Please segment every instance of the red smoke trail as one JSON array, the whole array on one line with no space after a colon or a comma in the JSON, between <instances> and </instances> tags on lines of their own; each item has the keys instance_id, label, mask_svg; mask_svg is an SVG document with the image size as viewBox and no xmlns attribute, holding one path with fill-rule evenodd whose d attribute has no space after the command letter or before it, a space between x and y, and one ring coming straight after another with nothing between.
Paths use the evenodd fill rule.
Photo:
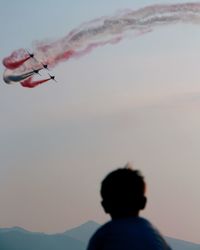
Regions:
<instances>
[{"instance_id":1,"label":"red smoke trail","mask_svg":"<svg viewBox=\"0 0 200 250\"><path fill-rule=\"evenodd\" d=\"M15 62L10 60L10 58L5 58L3 61L4 66L9 69L15 69L19 67L29 59L31 58L29 57L26 58Z\"/></svg>"},{"instance_id":2,"label":"red smoke trail","mask_svg":"<svg viewBox=\"0 0 200 250\"><path fill-rule=\"evenodd\" d=\"M112 16L106 16L84 23L70 32L64 37L52 42L43 41L35 43L34 49L33 49L36 60L28 60L27 54L25 50L21 49L14 52L8 57L3 60L3 64L7 67L4 73L4 81L7 83L12 83L11 79L16 79L16 76L24 75L31 70L40 68L42 64L47 64L50 68L55 66L59 63L70 59L71 58L78 58L92 51L94 48L108 44L116 43L129 34L142 35L148 32L152 32L156 28L179 23L185 23L200 24L200 3L196 2L196 3L170 4L163 4L146 6L137 10L130 10L119 13ZM33 82L24 80L22 83L28 86L34 86Z\"/></svg>"},{"instance_id":3,"label":"red smoke trail","mask_svg":"<svg viewBox=\"0 0 200 250\"><path fill-rule=\"evenodd\" d=\"M75 53L75 51L73 50L70 50L63 52L57 55L53 58L50 58L45 62L46 64L51 66L52 67L59 63L60 62L65 61L72 57Z\"/></svg>"},{"instance_id":4,"label":"red smoke trail","mask_svg":"<svg viewBox=\"0 0 200 250\"><path fill-rule=\"evenodd\" d=\"M37 86L50 80L51 78L40 80L36 81L32 81L32 77L29 77L29 78L19 83L24 87L31 88L33 88Z\"/></svg>"},{"instance_id":5,"label":"red smoke trail","mask_svg":"<svg viewBox=\"0 0 200 250\"><path fill-rule=\"evenodd\" d=\"M28 60L30 59L30 56L27 57L27 54L25 58L24 59L25 53L24 55L25 50L24 49L20 49L18 50L13 52L10 56L3 59L3 64L6 68L14 70L15 69L19 67Z\"/></svg>"}]
</instances>

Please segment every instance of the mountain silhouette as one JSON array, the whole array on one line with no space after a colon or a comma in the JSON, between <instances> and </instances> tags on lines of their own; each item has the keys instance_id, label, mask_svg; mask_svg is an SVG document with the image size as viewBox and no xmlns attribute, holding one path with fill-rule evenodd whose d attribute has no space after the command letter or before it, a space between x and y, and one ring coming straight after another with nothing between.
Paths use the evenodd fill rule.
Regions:
<instances>
[{"instance_id":1,"label":"mountain silhouette","mask_svg":"<svg viewBox=\"0 0 200 250\"><path fill-rule=\"evenodd\" d=\"M93 221L89 221L77 227L71 229L64 232L64 234L69 236L73 238L87 243L92 235L100 226L101 225Z\"/></svg>"},{"instance_id":2,"label":"mountain silhouette","mask_svg":"<svg viewBox=\"0 0 200 250\"><path fill-rule=\"evenodd\" d=\"M15 226L17 227L7 228L0 228L0 233L13 231L26 233L30 233L31 232L21 227L19 227Z\"/></svg>"},{"instance_id":3,"label":"mountain silhouette","mask_svg":"<svg viewBox=\"0 0 200 250\"><path fill-rule=\"evenodd\" d=\"M191 242L180 240L169 237L165 237L165 238L168 243L172 248L174 250L200 250L200 244L196 244Z\"/></svg>"},{"instance_id":4,"label":"mountain silhouette","mask_svg":"<svg viewBox=\"0 0 200 250\"><path fill-rule=\"evenodd\" d=\"M59 234L49 235L41 233L36 233L28 232L30 233L10 229L10 231L4 232L0 232L0 249L3 250L56 250L64 250L68 249L73 250L85 250L87 245L83 242L81 242L68 236L63 234Z\"/></svg>"},{"instance_id":5,"label":"mountain silhouette","mask_svg":"<svg viewBox=\"0 0 200 250\"><path fill-rule=\"evenodd\" d=\"M61 250L86 250L87 243L91 236L101 225L93 221L89 221L79 226L71 229L70 229L62 233L56 234L48 234L36 232L31 232L25 229L19 227L7 228L0 228L0 250ZM194 243L176 239L169 237L165 237L167 241L173 250L200 250L200 244L196 244Z\"/></svg>"}]
</instances>

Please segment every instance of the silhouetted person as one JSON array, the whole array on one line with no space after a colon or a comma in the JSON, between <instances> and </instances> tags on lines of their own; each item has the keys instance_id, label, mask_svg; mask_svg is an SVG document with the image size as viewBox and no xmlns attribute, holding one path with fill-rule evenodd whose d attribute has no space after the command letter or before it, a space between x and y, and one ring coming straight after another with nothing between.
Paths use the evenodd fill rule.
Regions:
<instances>
[{"instance_id":1,"label":"silhouetted person","mask_svg":"<svg viewBox=\"0 0 200 250\"><path fill-rule=\"evenodd\" d=\"M171 249L161 235L152 225L149 221L143 218L139 217L140 210L144 209L147 201L145 194L146 185L143 177L138 170L133 170L129 168L125 167L116 170L107 175L103 181L101 187L102 205L106 213L110 214L112 220L103 225L91 238L88 246L88 250L169 250Z\"/></svg>"}]
</instances>

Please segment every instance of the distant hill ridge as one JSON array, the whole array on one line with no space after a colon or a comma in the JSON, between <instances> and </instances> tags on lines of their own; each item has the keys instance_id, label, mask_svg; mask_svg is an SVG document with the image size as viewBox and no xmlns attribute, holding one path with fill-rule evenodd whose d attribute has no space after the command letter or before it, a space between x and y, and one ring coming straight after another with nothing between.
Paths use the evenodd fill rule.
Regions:
<instances>
[{"instance_id":1,"label":"distant hill ridge","mask_svg":"<svg viewBox=\"0 0 200 250\"><path fill-rule=\"evenodd\" d=\"M93 221L89 221L79 226L71 229L70 229L62 233L54 234L48 234L36 232L31 232L25 229L20 227L4 228L0 228L0 250L56 250L64 250L68 249L73 250L85 250L89 239L94 232L100 227L100 224ZM166 237L167 242L169 243L174 250L200 250L200 244L196 244L194 243L176 239L168 237Z\"/></svg>"},{"instance_id":2,"label":"distant hill ridge","mask_svg":"<svg viewBox=\"0 0 200 250\"><path fill-rule=\"evenodd\" d=\"M100 226L101 225L93 221L89 221L77 227L71 229L64 232L65 235L71 236L71 237L79 240L84 242L88 242L88 241L92 235Z\"/></svg>"}]
</instances>

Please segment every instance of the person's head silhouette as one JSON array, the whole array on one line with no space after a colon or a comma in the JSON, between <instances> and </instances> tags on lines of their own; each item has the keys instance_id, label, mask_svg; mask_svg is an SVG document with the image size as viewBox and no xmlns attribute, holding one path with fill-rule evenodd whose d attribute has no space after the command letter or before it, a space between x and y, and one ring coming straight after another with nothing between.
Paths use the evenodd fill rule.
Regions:
<instances>
[{"instance_id":1,"label":"person's head silhouette","mask_svg":"<svg viewBox=\"0 0 200 250\"><path fill-rule=\"evenodd\" d=\"M120 168L108 174L102 182L101 188L102 204L105 212L110 214L112 219L107 222L98 229L90 239L87 250L125 250L123 249L130 250L134 249L147 250L159 249L162 250L171 250L164 238L154 226L146 219L139 216L140 210L145 208L146 202L145 192L146 186L144 179L139 170L133 170L128 165L123 168Z\"/></svg>"},{"instance_id":2,"label":"person's head silhouette","mask_svg":"<svg viewBox=\"0 0 200 250\"><path fill-rule=\"evenodd\" d=\"M139 216L139 211L145 208L146 203L145 190L146 186L144 178L138 170L134 170L129 167L120 168L108 174L102 182L101 189L102 205L106 213L109 213L113 219L131 216Z\"/></svg>"}]
</instances>

